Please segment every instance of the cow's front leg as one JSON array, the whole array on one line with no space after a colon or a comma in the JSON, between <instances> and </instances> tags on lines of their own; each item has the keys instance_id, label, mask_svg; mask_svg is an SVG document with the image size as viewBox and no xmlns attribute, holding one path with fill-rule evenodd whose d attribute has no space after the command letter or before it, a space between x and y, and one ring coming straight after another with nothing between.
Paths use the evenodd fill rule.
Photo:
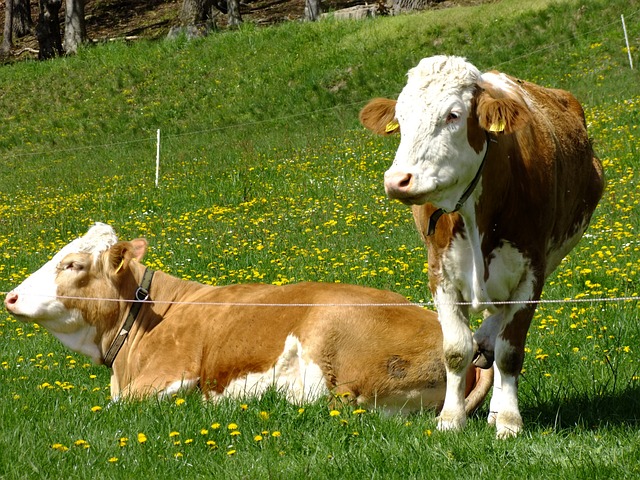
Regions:
<instances>
[{"instance_id":1,"label":"cow's front leg","mask_svg":"<svg viewBox=\"0 0 640 480\"><path fill-rule=\"evenodd\" d=\"M441 296L438 307L439 317L441 322L443 334L443 347L447 381L444 405L438 419L438 430L455 430L462 429L466 423L466 418L464 396L467 369L471 362L473 354L473 340L471 331L469 327L466 312L452 300L444 301Z\"/></svg>"}]
</instances>

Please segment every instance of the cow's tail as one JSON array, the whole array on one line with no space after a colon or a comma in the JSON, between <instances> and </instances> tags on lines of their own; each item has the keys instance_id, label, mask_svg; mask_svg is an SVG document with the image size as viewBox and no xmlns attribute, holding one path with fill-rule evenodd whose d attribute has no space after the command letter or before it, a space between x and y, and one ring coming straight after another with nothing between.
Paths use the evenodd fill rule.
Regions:
<instances>
[{"instance_id":1,"label":"cow's tail","mask_svg":"<svg viewBox=\"0 0 640 480\"><path fill-rule=\"evenodd\" d=\"M472 365L471 367L474 371L471 375L474 379L469 392L467 393L465 401L465 410L467 415L469 415L482 405L489 391L493 385L494 374L493 367L486 369L481 369Z\"/></svg>"}]
</instances>

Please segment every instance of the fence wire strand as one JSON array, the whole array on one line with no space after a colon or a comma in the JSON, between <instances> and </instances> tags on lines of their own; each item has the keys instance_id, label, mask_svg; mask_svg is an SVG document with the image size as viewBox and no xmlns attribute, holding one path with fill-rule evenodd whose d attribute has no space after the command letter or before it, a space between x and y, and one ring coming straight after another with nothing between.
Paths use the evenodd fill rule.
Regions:
<instances>
[{"instance_id":1,"label":"fence wire strand","mask_svg":"<svg viewBox=\"0 0 640 480\"><path fill-rule=\"evenodd\" d=\"M185 301L173 300L157 300L151 299L142 301L132 299L88 297L48 295L44 294L29 293L22 294L30 297L51 298L70 300L117 302L131 303L136 302L163 305L190 305L213 306L256 307L359 307L367 308L376 307L408 307L412 306L423 307L435 307L437 303L433 301L425 302L377 303L281 303L246 302ZM640 300L640 296L622 296L620 297L589 297L557 299L523 300L490 301L476 302L438 302L438 305L447 305L485 307L512 305L560 304L636 302ZM7 295L13 292L0 292L0 295Z\"/></svg>"}]
</instances>

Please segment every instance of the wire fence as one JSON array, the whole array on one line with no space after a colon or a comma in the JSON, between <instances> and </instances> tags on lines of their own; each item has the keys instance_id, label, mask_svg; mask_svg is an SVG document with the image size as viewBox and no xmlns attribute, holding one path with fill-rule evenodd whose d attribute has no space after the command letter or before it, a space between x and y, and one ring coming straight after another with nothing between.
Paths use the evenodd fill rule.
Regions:
<instances>
[{"instance_id":1,"label":"wire fence","mask_svg":"<svg viewBox=\"0 0 640 480\"><path fill-rule=\"evenodd\" d=\"M369 308L374 307L435 307L437 302L408 302L386 303L284 303L246 302L187 301L173 300L156 300L152 298L145 300L114 298L68 296L61 295L57 296L32 293L20 295L32 297L104 302L145 303L163 305L192 305L215 306L252 307L338 307L342 308L349 307ZM488 301L478 302L438 302L437 305L448 305L482 307L488 308L494 306L517 305L558 304L611 303L636 302L640 300L640 296L620 296L616 297L591 297L556 299L524 300ZM13 292L0 292L0 295L7 295Z\"/></svg>"}]
</instances>

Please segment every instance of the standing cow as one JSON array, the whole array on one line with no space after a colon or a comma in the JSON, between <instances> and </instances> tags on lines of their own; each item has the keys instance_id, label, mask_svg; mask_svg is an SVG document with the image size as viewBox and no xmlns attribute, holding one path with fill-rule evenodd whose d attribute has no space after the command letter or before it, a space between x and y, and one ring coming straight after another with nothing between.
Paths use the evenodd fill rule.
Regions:
<instances>
[{"instance_id":1,"label":"standing cow","mask_svg":"<svg viewBox=\"0 0 640 480\"><path fill-rule=\"evenodd\" d=\"M369 102L360 113L361 124L382 136L400 131L401 137L394 161L385 174L384 183L388 196L412 206L415 222L428 248L430 286L443 328L447 382L446 401L439 417L440 430L460 429L467 423L464 408L464 377L470 362L486 368L495 361L497 368L488 422L495 423L499 439L516 435L523 427L517 399L518 377L523 364L525 339L545 280L582 237L604 189L603 167L592 151L581 106L569 92L546 88L494 71L483 73L463 58L450 56L427 57L408 73L408 80L397 101L377 98ZM484 312L485 321L473 336L468 320L469 310Z\"/></svg>"},{"instance_id":2,"label":"standing cow","mask_svg":"<svg viewBox=\"0 0 640 480\"><path fill-rule=\"evenodd\" d=\"M312 401L331 392L367 407L377 406L392 412L441 407L444 398L446 377L442 352L442 333L435 313L409 303L404 297L391 292L345 284L305 283L281 286L254 284L215 287L178 279L160 271L152 271L140 263L148 245L144 239L119 242L112 227L97 223L83 236L69 243L47 263L6 296L5 308L21 320L39 323L69 348L111 368L111 395L113 399L150 396L169 396L181 390L200 389L206 397L258 395L271 385L282 390L292 402ZM478 374L470 368L467 410L471 411L481 404L492 383L492 372Z\"/></svg>"}]
</instances>

